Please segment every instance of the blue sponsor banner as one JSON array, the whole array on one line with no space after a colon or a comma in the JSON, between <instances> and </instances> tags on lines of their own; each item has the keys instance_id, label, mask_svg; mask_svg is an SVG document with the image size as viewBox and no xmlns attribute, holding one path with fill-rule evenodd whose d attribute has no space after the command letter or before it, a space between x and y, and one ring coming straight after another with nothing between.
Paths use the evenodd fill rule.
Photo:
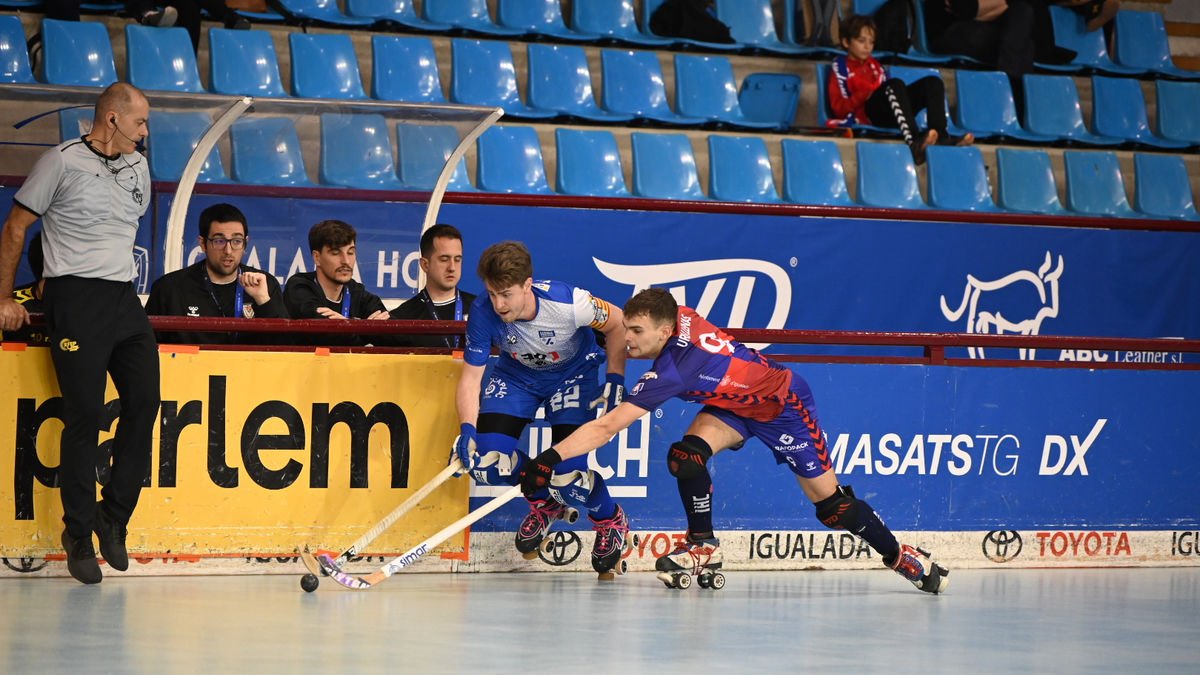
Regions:
<instances>
[{"instance_id":1,"label":"blue sponsor banner","mask_svg":"<svg viewBox=\"0 0 1200 675\"><path fill-rule=\"evenodd\" d=\"M1200 502L1193 489L1200 470L1200 437L1193 424L1195 402L1200 400L1200 372L806 364L792 368L811 383L816 398L818 415L829 438L835 471L895 529L947 531L1010 529L1184 529L1200 527ZM593 465L628 512L636 529L683 530L686 526L675 481L666 468L666 448L681 438L700 406L672 400L649 414L594 455ZM822 528L787 465L776 465L768 447L753 439L742 450L719 453L709 464L714 483L714 525L725 530L809 530ZM527 508L522 504L505 507L475 529L515 531ZM522 437L520 448L549 447L549 430L539 421ZM648 361L631 362L630 383L646 369Z\"/></svg>"}]
</instances>

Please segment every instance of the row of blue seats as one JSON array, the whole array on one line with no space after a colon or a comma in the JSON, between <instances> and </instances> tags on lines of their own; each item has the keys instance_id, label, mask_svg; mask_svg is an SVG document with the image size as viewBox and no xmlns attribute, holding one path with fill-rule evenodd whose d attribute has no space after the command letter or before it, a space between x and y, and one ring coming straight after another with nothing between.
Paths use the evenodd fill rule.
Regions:
<instances>
[{"instance_id":1,"label":"row of blue seats","mask_svg":"<svg viewBox=\"0 0 1200 675\"><path fill-rule=\"evenodd\" d=\"M568 117L594 122L629 123L637 119L677 125L721 124L752 129L785 129L792 125L800 97L800 77L781 73L752 73L737 88L731 63L724 56L674 55L676 113L668 104L663 73L654 52L601 49L601 74L605 85L599 104L594 97L586 52L579 46L528 44L528 105L519 97L513 55L507 42L454 39L451 101L503 108L508 116L536 120ZM974 133L977 137L1047 144L1070 142L1098 145L1138 144L1165 149L1184 149L1200 143L1200 83L1157 80L1157 135L1150 127L1140 83L1133 79L1093 76L1092 131L1084 125L1076 82L1068 75L1026 75L1026 128L1019 124L1008 79L998 72L957 70L958 118L950 134ZM209 33L211 48L211 87L216 93L261 96L286 96L271 36L264 31L232 31L213 28ZM366 99L353 42L346 35L290 33L292 92L305 98ZM377 99L421 103L445 103L433 42L425 37L374 36L371 96ZM99 87L116 80L116 71L106 30L99 24L45 20L45 77L50 83ZM204 91L186 33L180 29L154 29L130 24L125 29L130 82L147 90ZM12 70L14 81L32 81L23 49L4 50L4 44L18 43L0 39L0 77ZM826 97L829 66L817 68L818 122L824 124L829 115ZM936 69L894 66L890 74L910 82L939 73ZM0 36L20 28L14 17L0 17ZM894 133L873 127L859 127L873 132Z\"/></svg>"},{"instance_id":2,"label":"row of blue seats","mask_svg":"<svg viewBox=\"0 0 1200 675\"><path fill-rule=\"evenodd\" d=\"M1048 155L1042 150L997 149L999 203L993 202L986 169L979 148L935 147L929 150L929 203L922 200L912 159L904 144L857 142L857 203L849 198L839 149L834 141L781 140L783 191L777 193L766 140L758 136L708 135L709 192L702 191L693 146L685 134L631 132L633 191L628 190L615 136L607 130L556 129L556 186L549 187L537 132L530 126L498 126L487 130L477 141L477 187L471 184L462 161L454 169L448 190L617 197L884 207L888 208L1018 212L1064 215ZM320 184L363 189L430 190L460 138L453 127L401 123L395 126L397 153L393 153L388 122L380 115L321 114ZM1080 215L1198 219L1183 157L1169 155L1135 154L1137 174L1134 208L1129 205L1117 158L1112 152L1066 152L1067 209ZM230 130L233 180L244 184L310 187L300 140L291 118L265 117L239 120ZM152 117L149 155L152 174L157 180L176 180L210 119L204 113L156 112ZM62 137L78 136L89 111L82 109L61 113ZM214 148L199 176L203 182L227 182L220 155Z\"/></svg>"}]
</instances>

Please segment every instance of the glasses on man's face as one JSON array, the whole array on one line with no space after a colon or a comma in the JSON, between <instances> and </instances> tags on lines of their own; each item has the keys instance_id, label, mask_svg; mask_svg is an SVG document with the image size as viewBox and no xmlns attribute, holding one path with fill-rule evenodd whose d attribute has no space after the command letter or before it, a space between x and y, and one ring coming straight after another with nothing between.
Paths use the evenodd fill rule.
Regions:
<instances>
[{"instance_id":1,"label":"glasses on man's face","mask_svg":"<svg viewBox=\"0 0 1200 675\"><path fill-rule=\"evenodd\" d=\"M227 239L223 237L213 237L206 240L213 246L217 248L222 249L227 246L234 250L240 250L245 246L246 240L245 238L235 238Z\"/></svg>"}]
</instances>

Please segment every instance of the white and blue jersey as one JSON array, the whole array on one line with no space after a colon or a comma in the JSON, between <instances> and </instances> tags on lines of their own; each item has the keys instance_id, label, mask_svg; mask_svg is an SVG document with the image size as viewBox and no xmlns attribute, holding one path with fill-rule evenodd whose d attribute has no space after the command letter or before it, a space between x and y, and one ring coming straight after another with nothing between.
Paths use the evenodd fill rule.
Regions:
<instances>
[{"instance_id":1,"label":"white and blue jersey","mask_svg":"<svg viewBox=\"0 0 1200 675\"><path fill-rule=\"evenodd\" d=\"M481 413L500 413L531 419L539 405L547 403L546 417L550 423L581 424L591 417L586 405L598 394L599 384L596 368L605 361L605 352L597 343L592 328L600 329L608 322L612 309L607 302L594 297L587 291L559 281L534 281L532 288L537 313L532 319L505 323L497 315L488 296L482 294L473 303L468 321L465 361L472 366L486 366L493 346L500 351L498 363L487 376L482 394Z\"/></svg>"}]
</instances>

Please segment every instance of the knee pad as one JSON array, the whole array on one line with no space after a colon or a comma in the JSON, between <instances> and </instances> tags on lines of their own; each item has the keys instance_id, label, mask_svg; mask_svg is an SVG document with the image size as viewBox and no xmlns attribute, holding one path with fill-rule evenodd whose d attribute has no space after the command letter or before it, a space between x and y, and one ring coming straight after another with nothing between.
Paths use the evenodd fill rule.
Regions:
<instances>
[{"instance_id":1,"label":"knee pad","mask_svg":"<svg viewBox=\"0 0 1200 675\"><path fill-rule=\"evenodd\" d=\"M825 525L831 529L845 530L854 529L859 520L859 501L855 496L850 486L839 485L833 495L821 501L814 504L817 517Z\"/></svg>"},{"instance_id":2,"label":"knee pad","mask_svg":"<svg viewBox=\"0 0 1200 675\"><path fill-rule=\"evenodd\" d=\"M681 479L696 477L707 471L706 465L708 460L713 454L711 448L702 438L692 435L687 435L680 441L672 445L667 454L669 472L674 476Z\"/></svg>"},{"instance_id":3,"label":"knee pad","mask_svg":"<svg viewBox=\"0 0 1200 675\"><path fill-rule=\"evenodd\" d=\"M520 471L526 458L524 454L516 451L509 453L498 451L479 452L478 461L475 467L470 473L477 483L496 486L510 486L518 483Z\"/></svg>"}]
</instances>

